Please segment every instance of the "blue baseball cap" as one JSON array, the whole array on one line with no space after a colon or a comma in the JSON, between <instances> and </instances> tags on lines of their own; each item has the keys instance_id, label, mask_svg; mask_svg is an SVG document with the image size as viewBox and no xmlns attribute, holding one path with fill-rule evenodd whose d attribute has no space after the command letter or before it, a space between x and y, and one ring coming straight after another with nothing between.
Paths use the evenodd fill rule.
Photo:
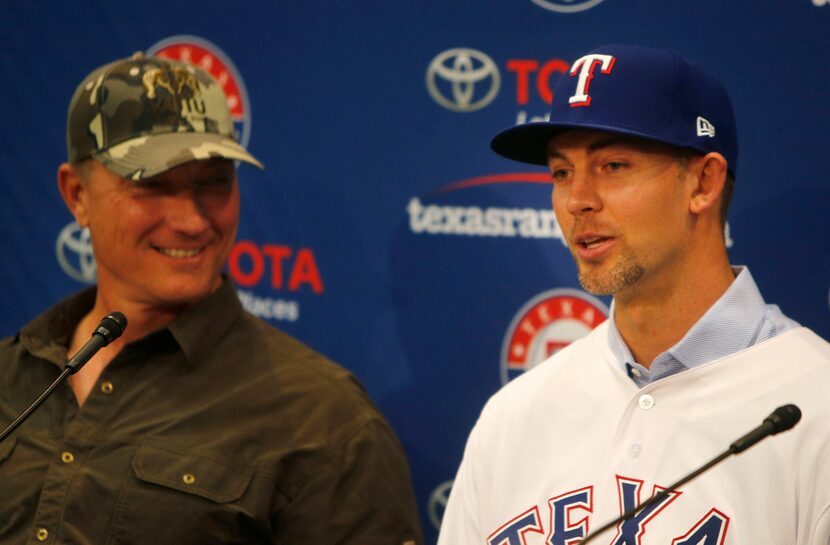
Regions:
<instances>
[{"instance_id":1,"label":"blue baseball cap","mask_svg":"<svg viewBox=\"0 0 830 545\"><path fill-rule=\"evenodd\" d=\"M568 71L559 77L554 85L550 121L522 124L503 131L493 138L490 146L498 154L517 161L547 166L547 144L554 135L568 128L586 128L631 135L697 151L701 153L717 152L725 156L730 174L735 175L738 151L734 114L729 96L721 83L700 66L684 59L674 52L627 45L605 45L576 60Z\"/></svg>"}]
</instances>

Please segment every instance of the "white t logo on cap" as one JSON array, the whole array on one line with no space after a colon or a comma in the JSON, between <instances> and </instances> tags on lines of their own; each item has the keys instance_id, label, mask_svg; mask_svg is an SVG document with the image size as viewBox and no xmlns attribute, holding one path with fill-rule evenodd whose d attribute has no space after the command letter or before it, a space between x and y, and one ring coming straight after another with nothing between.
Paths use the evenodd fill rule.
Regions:
<instances>
[{"instance_id":1,"label":"white t logo on cap","mask_svg":"<svg viewBox=\"0 0 830 545\"><path fill-rule=\"evenodd\" d=\"M594 75L594 70L597 65L601 65L601 74L609 74L613 68L616 58L610 55L596 54L589 54L575 61L571 68L570 75L572 76L579 72L579 77L574 95L569 98L570 107L587 106L591 104L591 98L588 94L589 87Z\"/></svg>"}]
</instances>

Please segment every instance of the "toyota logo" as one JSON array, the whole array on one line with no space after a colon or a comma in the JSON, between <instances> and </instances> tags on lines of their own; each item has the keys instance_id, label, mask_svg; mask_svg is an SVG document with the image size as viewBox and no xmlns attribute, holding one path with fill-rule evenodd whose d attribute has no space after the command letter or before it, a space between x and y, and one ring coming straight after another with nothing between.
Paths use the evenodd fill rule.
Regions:
<instances>
[{"instance_id":1,"label":"toyota logo","mask_svg":"<svg viewBox=\"0 0 830 545\"><path fill-rule=\"evenodd\" d=\"M477 50L465 48L455 48L443 52L434 58L427 69L426 82L429 93L436 102L447 109L459 112L469 112L481 109L491 103L498 93L500 86L500 73L495 63L485 54Z\"/></svg>"},{"instance_id":2,"label":"toyota logo","mask_svg":"<svg viewBox=\"0 0 830 545\"><path fill-rule=\"evenodd\" d=\"M553 11L563 13L573 13L591 9L603 1L604 0L584 0L580 1L574 0L531 0L532 2L541 7Z\"/></svg>"},{"instance_id":3,"label":"toyota logo","mask_svg":"<svg viewBox=\"0 0 830 545\"><path fill-rule=\"evenodd\" d=\"M74 221L62 229L56 241L56 256L59 263L64 272L76 281L90 284L95 283L97 269L93 254L89 230L81 227Z\"/></svg>"},{"instance_id":4,"label":"toyota logo","mask_svg":"<svg viewBox=\"0 0 830 545\"><path fill-rule=\"evenodd\" d=\"M442 483L434 489L429 498L427 507L430 520L436 530L440 530L441 524L446 506L448 502L450 492L454 481L450 480Z\"/></svg>"}]
</instances>

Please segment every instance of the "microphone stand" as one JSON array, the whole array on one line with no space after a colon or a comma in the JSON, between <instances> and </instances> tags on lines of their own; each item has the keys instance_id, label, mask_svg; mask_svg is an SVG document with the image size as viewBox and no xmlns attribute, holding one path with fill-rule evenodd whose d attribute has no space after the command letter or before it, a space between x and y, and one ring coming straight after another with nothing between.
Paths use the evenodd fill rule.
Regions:
<instances>
[{"instance_id":1,"label":"microphone stand","mask_svg":"<svg viewBox=\"0 0 830 545\"><path fill-rule=\"evenodd\" d=\"M10 435L37 409L68 376L74 372L74 368L65 367L57 379L21 414L0 434L0 443Z\"/></svg>"},{"instance_id":2,"label":"microphone stand","mask_svg":"<svg viewBox=\"0 0 830 545\"><path fill-rule=\"evenodd\" d=\"M104 317L94 331L91 338L67 363L59 376L37 399L0 434L0 443L10 435L36 410L48 399L56 388L70 375L78 371L103 347L108 345L122 334L127 325L127 318L121 312L114 312Z\"/></svg>"},{"instance_id":3,"label":"microphone stand","mask_svg":"<svg viewBox=\"0 0 830 545\"><path fill-rule=\"evenodd\" d=\"M673 484L659 492L639 505L629 510L622 515L589 534L577 545L585 545L607 530L622 522L631 518L644 509L666 498L671 493L683 485L689 482L730 456L744 451L765 438L790 429L798 423L801 417L801 410L793 404L787 404L776 409L760 425L731 444L728 449L710 461Z\"/></svg>"},{"instance_id":4,"label":"microphone stand","mask_svg":"<svg viewBox=\"0 0 830 545\"><path fill-rule=\"evenodd\" d=\"M582 541L577 545L584 545L592 541L602 533L618 524L635 516L641 511L656 503L661 501L678 488L697 477L730 456L735 453L730 448L696 470L667 488L660 491L656 494L635 507L628 510L624 514L592 532Z\"/></svg>"}]
</instances>

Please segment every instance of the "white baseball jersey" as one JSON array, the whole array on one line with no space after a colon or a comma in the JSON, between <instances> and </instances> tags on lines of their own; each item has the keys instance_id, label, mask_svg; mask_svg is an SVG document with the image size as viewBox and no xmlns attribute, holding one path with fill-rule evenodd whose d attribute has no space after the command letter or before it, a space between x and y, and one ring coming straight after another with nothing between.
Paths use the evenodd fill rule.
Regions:
<instances>
[{"instance_id":1,"label":"white baseball jersey","mask_svg":"<svg viewBox=\"0 0 830 545\"><path fill-rule=\"evenodd\" d=\"M489 400L470 436L442 523L438 545L570 545L726 450L732 442L757 426L777 407L794 402L804 414L796 428L768 439L727 460L636 517L599 537L594 543L608 545L827 545L830 541L830 345L806 328L796 328L732 355L670 376L639 389L616 364L607 343L607 322L506 386Z\"/></svg>"}]
</instances>

